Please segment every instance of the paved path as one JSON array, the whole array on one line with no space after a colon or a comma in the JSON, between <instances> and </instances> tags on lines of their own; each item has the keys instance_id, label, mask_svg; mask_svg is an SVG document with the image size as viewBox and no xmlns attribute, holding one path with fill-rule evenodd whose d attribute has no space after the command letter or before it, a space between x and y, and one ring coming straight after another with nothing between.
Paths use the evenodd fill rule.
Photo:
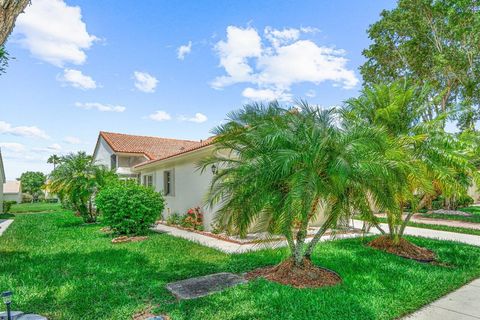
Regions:
<instances>
[{"instance_id":1,"label":"paved path","mask_svg":"<svg viewBox=\"0 0 480 320\"><path fill-rule=\"evenodd\" d=\"M2 235L14 220L13 219L9 219L3 220L0 219L0 236Z\"/></svg>"},{"instance_id":2,"label":"paved path","mask_svg":"<svg viewBox=\"0 0 480 320\"><path fill-rule=\"evenodd\" d=\"M473 229L480 230L480 223L476 223L463 221L453 220L435 219L423 217L419 215L415 215L409 220L416 223L429 224L447 226L453 227L457 227Z\"/></svg>"},{"instance_id":3,"label":"paved path","mask_svg":"<svg viewBox=\"0 0 480 320\"><path fill-rule=\"evenodd\" d=\"M480 278L470 283L430 304L416 312L404 318L406 320L454 320L469 320L480 319Z\"/></svg>"},{"instance_id":4,"label":"paved path","mask_svg":"<svg viewBox=\"0 0 480 320\"><path fill-rule=\"evenodd\" d=\"M469 244L471 245L480 246L480 236L451 232L436 230L420 228L412 227L406 227L405 232L406 235L418 236L428 238L439 239L444 240L455 241ZM354 228L362 228L364 222L359 220L354 220ZM370 233L376 234L380 233L376 228L372 227L370 230ZM388 228L387 224L381 223L380 226L385 230L389 229Z\"/></svg>"},{"instance_id":5,"label":"paved path","mask_svg":"<svg viewBox=\"0 0 480 320\"><path fill-rule=\"evenodd\" d=\"M253 244L240 244L218 239L204 235L192 232L161 224L157 224L153 229L154 231L167 233L171 235L189 240L200 244L209 247L228 253L240 253L265 249L272 249L287 246L286 240L257 243ZM357 237L360 234L341 234L336 236L337 239ZM322 236L321 241L332 240L332 235ZM312 238L308 238L305 242L309 242Z\"/></svg>"}]
</instances>

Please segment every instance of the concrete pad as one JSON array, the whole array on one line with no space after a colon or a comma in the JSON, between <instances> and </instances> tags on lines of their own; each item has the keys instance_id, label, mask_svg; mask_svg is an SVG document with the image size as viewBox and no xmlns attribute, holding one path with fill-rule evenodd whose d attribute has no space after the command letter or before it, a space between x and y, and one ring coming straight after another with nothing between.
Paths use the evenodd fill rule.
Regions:
<instances>
[{"instance_id":1,"label":"concrete pad","mask_svg":"<svg viewBox=\"0 0 480 320\"><path fill-rule=\"evenodd\" d=\"M230 287L247 282L247 281L244 277L230 273L218 273L210 275L193 278L175 282L167 284L166 287L171 293L179 299L192 299L201 297L224 290Z\"/></svg>"},{"instance_id":2,"label":"concrete pad","mask_svg":"<svg viewBox=\"0 0 480 320\"><path fill-rule=\"evenodd\" d=\"M467 285L454 292L432 303L432 305L438 307L480 318L480 287L469 285Z\"/></svg>"},{"instance_id":3,"label":"concrete pad","mask_svg":"<svg viewBox=\"0 0 480 320\"><path fill-rule=\"evenodd\" d=\"M478 320L478 318L453 311L437 307L432 306L428 306L411 315L404 318L406 320L474 320Z\"/></svg>"},{"instance_id":4,"label":"concrete pad","mask_svg":"<svg viewBox=\"0 0 480 320\"><path fill-rule=\"evenodd\" d=\"M480 287L480 279L477 279L473 281L469 284L472 286Z\"/></svg>"},{"instance_id":5,"label":"concrete pad","mask_svg":"<svg viewBox=\"0 0 480 320\"><path fill-rule=\"evenodd\" d=\"M18 320L20 316L24 315L25 314L21 311L11 311L11 316L13 320ZM7 313L6 311L4 312L0 312L0 320L7 320Z\"/></svg>"}]
</instances>

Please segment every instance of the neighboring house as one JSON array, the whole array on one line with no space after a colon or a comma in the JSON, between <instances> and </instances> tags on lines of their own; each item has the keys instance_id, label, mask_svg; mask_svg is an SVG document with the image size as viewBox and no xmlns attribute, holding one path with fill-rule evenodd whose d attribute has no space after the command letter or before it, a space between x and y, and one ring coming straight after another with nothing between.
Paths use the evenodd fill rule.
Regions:
<instances>
[{"instance_id":1,"label":"neighboring house","mask_svg":"<svg viewBox=\"0 0 480 320\"><path fill-rule=\"evenodd\" d=\"M94 160L97 164L106 166L109 169L114 170L120 177L129 178L135 178L139 175L131 170L134 166L147 161L159 159L171 154L193 146L200 143L196 141L172 139L155 137L131 135L116 133L106 132L100 131L93 155Z\"/></svg>"},{"instance_id":2,"label":"neighboring house","mask_svg":"<svg viewBox=\"0 0 480 320\"><path fill-rule=\"evenodd\" d=\"M2 157L1 150L0 151L0 213L3 213L3 185L6 181L5 174Z\"/></svg>"},{"instance_id":3,"label":"neighboring house","mask_svg":"<svg viewBox=\"0 0 480 320\"><path fill-rule=\"evenodd\" d=\"M174 213L184 215L189 208L198 206L202 207L204 214L204 228L210 230L215 211L204 205L207 191L215 168L201 172L197 167L197 162L204 157L210 155L213 149L212 143L214 139L208 139L204 141L196 141L172 139L105 132L100 132L93 156L95 163L116 171L121 178L135 178L143 185L152 187L165 196L166 204L163 214L165 218Z\"/></svg>"},{"instance_id":4,"label":"neighboring house","mask_svg":"<svg viewBox=\"0 0 480 320\"><path fill-rule=\"evenodd\" d=\"M7 201L14 201L17 203L21 203L22 199L21 182L19 181L13 180L15 181L6 181L3 185L4 200Z\"/></svg>"}]
</instances>

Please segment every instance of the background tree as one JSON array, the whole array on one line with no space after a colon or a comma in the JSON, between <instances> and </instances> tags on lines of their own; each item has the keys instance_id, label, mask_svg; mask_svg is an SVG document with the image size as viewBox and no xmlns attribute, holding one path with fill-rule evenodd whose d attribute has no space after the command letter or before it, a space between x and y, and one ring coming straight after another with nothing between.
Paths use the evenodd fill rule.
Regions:
<instances>
[{"instance_id":1,"label":"background tree","mask_svg":"<svg viewBox=\"0 0 480 320\"><path fill-rule=\"evenodd\" d=\"M214 129L217 153L201 163L205 170L214 164L220 169L213 179L209 195L210 203L219 205L216 223L243 236L249 231L266 230L273 234L282 234L287 240L292 257L284 263L291 264L296 271L310 265L310 258L322 235L330 228L336 229L338 223L350 214L352 206L366 205L365 194L369 187L373 188L379 174L382 152L377 152L375 148L382 149L379 137L383 135L383 131L355 126L340 128L336 125L336 116L333 110L320 110L305 103L300 103L289 109L282 108L278 103L271 103L267 106L259 104L247 105L241 110L230 114L227 123ZM307 228L315 219L321 226L310 243L306 245Z\"/></svg>"},{"instance_id":2,"label":"background tree","mask_svg":"<svg viewBox=\"0 0 480 320\"><path fill-rule=\"evenodd\" d=\"M42 193L42 189L45 184L46 180L46 175L41 172L36 172L28 171L23 173L19 179L17 179L21 181L22 191L31 195L35 201Z\"/></svg>"},{"instance_id":3,"label":"background tree","mask_svg":"<svg viewBox=\"0 0 480 320\"><path fill-rule=\"evenodd\" d=\"M380 20L369 27L368 34L373 43L363 53L367 60L360 69L365 82L369 84L384 82L391 82L406 76L422 87L427 82L430 86L429 99L431 103L423 111L422 116L424 120L432 120L438 115L448 112L452 119L458 120L460 129L474 129L474 125L480 116L479 108L480 96L480 26L480 6L477 0L399 0L396 9L382 11Z\"/></svg>"},{"instance_id":4,"label":"background tree","mask_svg":"<svg viewBox=\"0 0 480 320\"><path fill-rule=\"evenodd\" d=\"M57 164L60 162L61 158L55 154L52 155L48 158L47 163L53 164L54 168L55 171L55 169Z\"/></svg>"},{"instance_id":5,"label":"background tree","mask_svg":"<svg viewBox=\"0 0 480 320\"><path fill-rule=\"evenodd\" d=\"M97 165L92 161L92 157L83 152L79 152L76 154L70 154L61 158L59 164L56 168L50 175L49 188L52 193L60 194L63 199L67 199L69 203L78 214L83 218L84 222L89 223L95 222L97 217L97 212L94 207L92 202L93 198L100 188L106 184L110 178L115 178L114 174L103 167Z\"/></svg>"}]
</instances>

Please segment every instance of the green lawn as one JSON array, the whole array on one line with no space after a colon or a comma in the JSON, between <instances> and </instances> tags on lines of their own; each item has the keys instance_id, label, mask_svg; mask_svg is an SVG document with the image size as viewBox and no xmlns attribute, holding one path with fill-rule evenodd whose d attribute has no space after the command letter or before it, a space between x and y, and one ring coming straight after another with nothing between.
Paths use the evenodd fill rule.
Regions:
<instances>
[{"instance_id":1,"label":"green lawn","mask_svg":"<svg viewBox=\"0 0 480 320\"><path fill-rule=\"evenodd\" d=\"M12 205L10 212L13 213L25 213L42 212L57 211L61 208L60 203L50 203L39 202L35 203L26 203L16 204Z\"/></svg>"},{"instance_id":2,"label":"green lawn","mask_svg":"<svg viewBox=\"0 0 480 320\"><path fill-rule=\"evenodd\" d=\"M16 214L15 221L0 239L0 291L10 289L15 292L14 309L44 314L51 319L130 319L133 314L151 306L158 312L167 313L174 319L314 319L393 319L415 310L480 275L480 248L439 241L411 238L415 243L435 250L446 266L424 264L380 252L365 246L359 238L320 244L313 259L316 264L335 270L343 279L343 283L335 287L315 289L296 289L261 280L256 280L221 293L192 301L178 302L164 289L167 282L223 271L244 272L257 267L278 263L287 254L284 249L276 251L269 250L241 255L229 255L180 239L163 234L151 234L150 239L144 242L112 245L108 236L100 232L101 224L85 225L69 211L61 211L53 213Z\"/></svg>"}]
</instances>

